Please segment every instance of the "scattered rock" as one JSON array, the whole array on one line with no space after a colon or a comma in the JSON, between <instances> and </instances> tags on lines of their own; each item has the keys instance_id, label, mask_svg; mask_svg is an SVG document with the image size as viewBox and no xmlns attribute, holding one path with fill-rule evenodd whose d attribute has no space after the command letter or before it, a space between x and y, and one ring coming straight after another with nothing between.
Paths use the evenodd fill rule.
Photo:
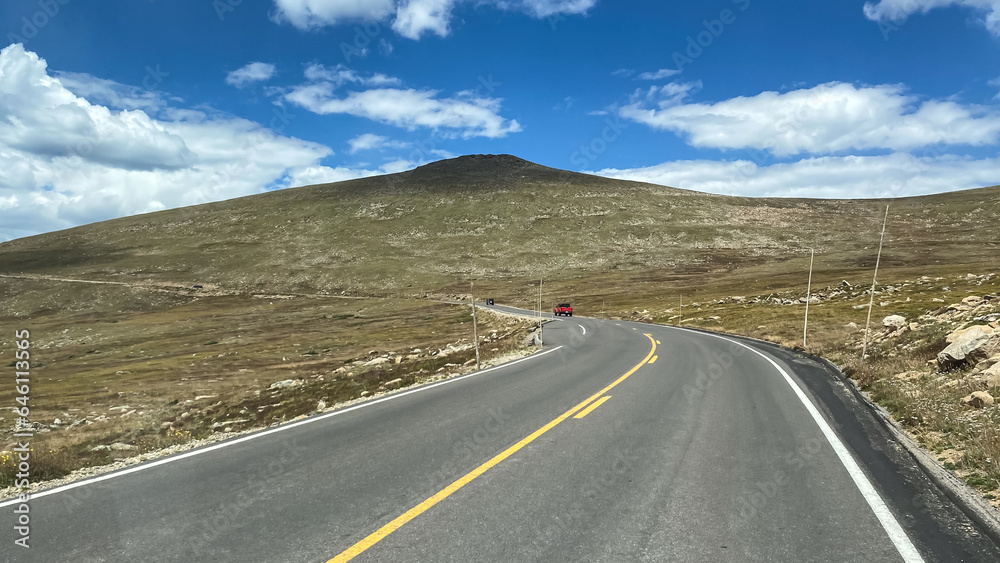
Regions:
<instances>
[{"instance_id":1,"label":"scattered rock","mask_svg":"<svg viewBox=\"0 0 1000 563\"><path fill-rule=\"evenodd\" d=\"M110 445L109 449L113 451L131 451L138 450L138 447L134 445L118 442L116 442Z\"/></svg>"},{"instance_id":2,"label":"scattered rock","mask_svg":"<svg viewBox=\"0 0 1000 563\"><path fill-rule=\"evenodd\" d=\"M370 395L371 394L370 391L366 390L364 391L362 391L360 395L362 397L366 397Z\"/></svg>"},{"instance_id":3,"label":"scattered rock","mask_svg":"<svg viewBox=\"0 0 1000 563\"><path fill-rule=\"evenodd\" d=\"M387 358L383 357L378 357L363 364L364 367L368 367L385 364L389 363L391 361Z\"/></svg>"},{"instance_id":4,"label":"scattered rock","mask_svg":"<svg viewBox=\"0 0 1000 563\"><path fill-rule=\"evenodd\" d=\"M986 406L992 405L995 403L995 399L987 392L983 391L976 391L962 399L963 403L971 407L980 409Z\"/></svg>"},{"instance_id":5,"label":"scattered rock","mask_svg":"<svg viewBox=\"0 0 1000 563\"><path fill-rule=\"evenodd\" d=\"M846 328L853 330L855 330L859 328L857 324L855 322L851 322L843 326Z\"/></svg>"},{"instance_id":6,"label":"scattered rock","mask_svg":"<svg viewBox=\"0 0 1000 563\"><path fill-rule=\"evenodd\" d=\"M286 380L278 381L271 384L267 389L277 389L288 388L297 386L302 385L302 380L288 379Z\"/></svg>"},{"instance_id":7,"label":"scattered rock","mask_svg":"<svg viewBox=\"0 0 1000 563\"><path fill-rule=\"evenodd\" d=\"M996 363L991 367L982 372L982 374L987 385L992 388L996 387L1000 387L1000 363Z\"/></svg>"},{"instance_id":8,"label":"scattered rock","mask_svg":"<svg viewBox=\"0 0 1000 563\"><path fill-rule=\"evenodd\" d=\"M889 328L900 328L907 325L906 318L900 315L891 315L885 317L882 322L883 326Z\"/></svg>"},{"instance_id":9,"label":"scattered rock","mask_svg":"<svg viewBox=\"0 0 1000 563\"><path fill-rule=\"evenodd\" d=\"M996 340L993 329L987 326L977 325L965 330L955 337L951 342L937 357L938 363L942 368L949 369L963 365L971 361L976 361L987 357ZM956 333L951 333L950 338Z\"/></svg>"},{"instance_id":10,"label":"scattered rock","mask_svg":"<svg viewBox=\"0 0 1000 563\"><path fill-rule=\"evenodd\" d=\"M110 446L101 444L103 445L98 445L90 449L92 450L89 450L93 452L97 452L110 451L111 450Z\"/></svg>"},{"instance_id":11,"label":"scattered rock","mask_svg":"<svg viewBox=\"0 0 1000 563\"><path fill-rule=\"evenodd\" d=\"M383 383L383 387L390 388L397 387L401 384L402 380L402 378L397 378L392 380Z\"/></svg>"}]
</instances>

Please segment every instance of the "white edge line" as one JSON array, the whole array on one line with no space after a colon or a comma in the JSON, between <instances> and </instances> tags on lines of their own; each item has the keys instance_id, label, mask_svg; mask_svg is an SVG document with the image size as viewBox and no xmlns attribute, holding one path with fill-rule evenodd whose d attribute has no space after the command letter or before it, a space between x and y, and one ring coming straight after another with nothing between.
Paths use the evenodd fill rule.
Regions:
<instances>
[{"instance_id":1,"label":"white edge line","mask_svg":"<svg viewBox=\"0 0 1000 563\"><path fill-rule=\"evenodd\" d=\"M586 335L586 328L582 325L577 325L581 328L583 336L584 335Z\"/></svg>"},{"instance_id":2,"label":"white edge line","mask_svg":"<svg viewBox=\"0 0 1000 563\"><path fill-rule=\"evenodd\" d=\"M772 359L760 351L746 344L723 336L677 327L667 327L697 334L715 337L743 347L764 358L781 374L811 415L845 467L904 561L908 563L923 563L923 559L884 501L849 451L817 409L790 375Z\"/></svg>"},{"instance_id":3,"label":"white edge line","mask_svg":"<svg viewBox=\"0 0 1000 563\"><path fill-rule=\"evenodd\" d=\"M116 471L31 494L29 502L37 498L51 495L98 482L108 480L199 455L305 425L392 400L504 368L549 354L563 348L559 346L554 348L497 366L432 384L421 386L411 390L393 394L389 396L355 405L350 407L250 434L240 438L225 441L209 446L174 455L158 460L133 466L122 470ZM0 503L0 508L18 504L19 500L16 498Z\"/></svg>"}]
</instances>

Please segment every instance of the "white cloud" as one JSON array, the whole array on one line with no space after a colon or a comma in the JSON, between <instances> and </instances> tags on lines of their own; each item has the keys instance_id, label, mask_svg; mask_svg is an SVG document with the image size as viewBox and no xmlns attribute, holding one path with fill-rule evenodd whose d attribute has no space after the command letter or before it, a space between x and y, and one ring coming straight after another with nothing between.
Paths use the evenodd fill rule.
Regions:
<instances>
[{"instance_id":1,"label":"white cloud","mask_svg":"<svg viewBox=\"0 0 1000 563\"><path fill-rule=\"evenodd\" d=\"M239 69L228 73L225 82L238 88L243 88L252 83L266 81L273 77L276 73L275 65L261 62L252 62Z\"/></svg>"},{"instance_id":2,"label":"white cloud","mask_svg":"<svg viewBox=\"0 0 1000 563\"><path fill-rule=\"evenodd\" d=\"M659 80L673 76L680 73L681 71L673 69L661 69L654 71L646 72L639 74L637 78L641 80Z\"/></svg>"},{"instance_id":3,"label":"white cloud","mask_svg":"<svg viewBox=\"0 0 1000 563\"><path fill-rule=\"evenodd\" d=\"M152 119L142 111L114 111L74 94L47 71L45 60L15 44L0 51L0 206L5 207L0 240L29 235L127 215L201 203L262 192L293 170L313 166L332 152L329 147L281 135L247 120L197 111L165 107L160 110L161 120ZM84 84L104 85L100 79L76 74L72 78Z\"/></svg>"},{"instance_id":4,"label":"white cloud","mask_svg":"<svg viewBox=\"0 0 1000 563\"><path fill-rule=\"evenodd\" d=\"M288 175L282 183L283 187L295 187L338 182L360 178L403 172L425 163L426 162L412 162L408 160L402 159L388 162L376 168L353 167L341 166L336 167L320 166L313 166L298 168L290 171Z\"/></svg>"},{"instance_id":5,"label":"white cloud","mask_svg":"<svg viewBox=\"0 0 1000 563\"><path fill-rule=\"evenodd\" d=\"M903 22L916 13L925 14L933 9L952 6L967 7L984 13L984 23L987 29L995 36L1000 36L1000 0L881 0L877 3L866 2L863 10L866 17L872 21L881 22L890 22L898 24Z\"/></svg>"},{"instance_id":6,"label":"white cloud","mask_svg":"<svg viewBox=\"0 0 1000 563\"><path fill-rule=\"evenodd\" d=\"M939 100L918 101L916 97L905 93L903 87L892 85L858 87L843 83L827 83L808 89L795 90L783 93L766 92L750 97L739 97L711 104L684 104L679 102L686 94L685 88L677 87L669 91L651 89L643 96L641 91L626 105L617 110L623 118L686 136L690 144L696 147L725 149L742 148L767 149L778 155L835 153L839 151L877 149L906 150L937 144L963 145L985 145L995 143L1000 135L1000 113L992 108Z\"/></svg>"},{"instance_id":7,"label":"white cloud","mask_svg":"<svg viewBox=\"0 0 1000 563\"><path fill-rule=\"evenodd\" d=\"M395 0L275 0L276 10L273 19L279 22L287 22L300 29L312 29L327 26L335 25L344 21L383 20L395 10Z\"/></svg>"},{"instance_id":8,"label":"white cloud","mask_svg":"<svg viewBox=\"0 0 1000 563\"><path fill-rule=\"evenodd\" d=\"M307 65L304 74L307 80L314 82L323 82L328 83L336 89L348 84L355 84L367 86L395 86L401 84L401 80L395 77L391 77L381 73L376 73L370 76L363 76L346 66L341 64L331 67L316 63Z\"/></svg>"},{"instance_id":9,"label":"white cloud","mask_svg":"<svg viewBox=\"0 0 1000 563\"><path fill-rule=\"evenodd\" d=\"M450 23L455 6L461 2L471 3L471 0L275 0L276 11L272 19L280 23L287 23L304 30L336 25L353 21L386 21L392 19L392 27L399 35L416 40L428 32L444 38L450 34ZM597 4L597 0L475 0L480 4L489 4L501 9L520 10L538 19L561 15L577 15L584 14Z\"/></svg>"},{"instance_id":10,"label":"white cloud","mask_svg":"<svg viewBox=\"0 0 1000 563\"><path fill-rule=\"evenodd\" d=\"M399 6L393 28L398 33L407 38L417 40L425 33L429 32L441 37L446 37L450 32L449 24L454 0L405 0Z\"/></svg>"},{"instance_id":11,"label":"white cloud","mask_svg":"<svg viewBox=\"0 0 1000 563\"><path fill-rule=\"evenodd\" d=\"M545 18L557 15L575 15L584 14L597 4L597 0L523 0L523 7L530 14L538 18Z\"/></svg>"},{"instance_id":12,"label":"white cloud","mask_svg":"<svg viewBox=\"0 0 1000 563\"><path fill-rule=\"evenodd\" d=\"M399 149L408 147L410 144L405 142L392 140L384 136L367 133L348 140L350 147L349 153L354 154L361 151L372 150L377 150L385 148L395 148Z\"/></svg>"},{"instance_id":13,"label":"white cloud","mask_svg":"<svg viewBox=\"0 0 1000 563\"><path fill-rule=\"evenodd\" d=\"M667 162L650 167L630 169L605 169L593 173L601 176L646 182L710 193L757 197L867 198L915 196L995 185L1000 177L1000 157L977 160L966 157L946 154L922 157L901 153L882 156L827 156L761 166L750 160L720 161L699 160Z\"/></svg>"},{"instance_id":14,"label":"white cloud","mask_svg":"<svg viewBox=\"0 0 1000 563\"><path fill-rule=\"evenodd\" d=\"M522 130L516 120L507 120L499 115L501 99L479 97L470 92L462 92L451 98L438 98L438 91L394 88L380 88L351 92L344 97L335 96L334 91L340 83L335 80L323 80L298 86L285 96L286 100L318 114L347 114L412 130L419 128L428 128L442 131L445 136L458 136L463 138L482 137L497 138ZM313 73L312 78L330 78Z\"/></svg>"},{"instance_id":15,"label":"white cloud","mask_svg":"<svg viewBox=\"0 0 1000 563\"><path fill-rule=\"evenodd\" d=\"M46 63L17 43L0 50L0 145L51 159L80 155L93 162L132 170L177 169L192 165L198 159L188 148L183 139L171 133L141 110L113 112L106 107L92 104L67 90L59 80L47 75ZM97 81L77 80L82 83L97 84Z\"/></svg>"},{"instance_id":16,"label":"white cloud","mask_svg":"<svg viewBox=\"0 0 1000 563\"><path fill-rule=\"evenodd\" d=\"M143 110L149 113L154 113L164 107L166 103L161 93L153 90L123 84L110 80L93 77L89 74L69 72L53 72L54 77L58 79L63 86L74 94L89 101L118 109ZM154 86L155 81L148 80L151 76L147 74L147 82Z\"/></svg>"}]
</instances>

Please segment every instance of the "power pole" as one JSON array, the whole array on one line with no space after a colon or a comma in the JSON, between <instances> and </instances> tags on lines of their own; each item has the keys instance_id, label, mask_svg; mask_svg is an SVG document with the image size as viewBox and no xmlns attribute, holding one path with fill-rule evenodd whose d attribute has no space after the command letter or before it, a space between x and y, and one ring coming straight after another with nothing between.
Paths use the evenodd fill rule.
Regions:
<instances>
[{"instance_id":1,"label":"power pole","mask_svg":"<svg viewBox=\"0 0 1000 563\"><path fill-rule=\"evenodd\" d=\"M474 336L476 360L476 367L477 371L481 369L480 352L478 337L477 319L476 310L476 304L474 296L474 282L470 282L470 287L472 306Z\"/></svg>"},{"instance_id":2,"label":"power pole","mask_svg":"<svg viewBox=\"0 0 1000 563\"><path fill-rule=\"evenodd\" d=\"M866 356L870 330L870 324L871 314L873 306L874 296L877 280L877 275L880 262L880 258L883 246L889 208L887 204L877 257L871 290L870 300L867 317L865 335L863 345L863 350L861 358L863 362Z\"/></svg>"},{"instance_id":3,"label":"power pole","mask_svg":"<svg viewBox=\"0 0 1000 563\"><path fill-rule=\"evenodd\" d=\"M811 293L811 282L813 270L814 258L814 249L811 249L811 253L809 273L809 279L807 287L807 291L803 338L803 349L806 349L807 345L807 334L808 316Z\"/></svg>"}]
</instances>

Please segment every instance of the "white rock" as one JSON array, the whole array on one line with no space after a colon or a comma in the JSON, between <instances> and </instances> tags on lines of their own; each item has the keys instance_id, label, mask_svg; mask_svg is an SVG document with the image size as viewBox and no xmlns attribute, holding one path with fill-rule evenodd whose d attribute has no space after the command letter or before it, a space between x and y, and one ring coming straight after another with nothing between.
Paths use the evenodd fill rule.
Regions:
<instances>
[{"instance_id":1,"label":"white rock","mask_svg":"<svg viewBox=\"0 0 1000 563\"><path fill-rule=\"evenodd\" d=\"M882 322L883 326L889 328L899 328L907 325L905 317L898 315L891 315L885 317Z\"/></svg>"}]
</instances>

